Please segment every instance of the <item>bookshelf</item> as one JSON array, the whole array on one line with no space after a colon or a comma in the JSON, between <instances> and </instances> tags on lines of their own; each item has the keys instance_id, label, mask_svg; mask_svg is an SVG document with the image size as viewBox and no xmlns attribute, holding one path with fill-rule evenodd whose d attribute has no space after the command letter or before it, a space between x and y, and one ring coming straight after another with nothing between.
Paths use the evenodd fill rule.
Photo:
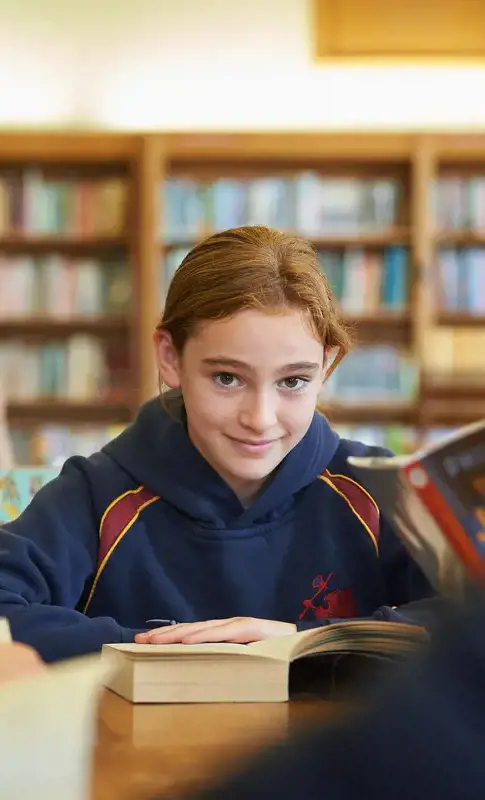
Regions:
<instances>
[{"instance_id":1,"label":"bookshelf","mask_svg":"<svg viewBox=\"0 0 485 800\"><path fill-rule=\"evenodd\" d=\"M150 338L172 273L187 250L201 238L222 227L259 222L301 233L313 242L355 335L358 350L339 369L321 397L326 414L344 434L382 437L376 441L406 449L430 438L435 432L485 416L485 174L485 136L455 134L417 134L217 133L124 134L0 133L0 368L8 393L8 419L26 453L28 435L40 460L84 439L87 450L131 420L140 404L158 391ZM83 364L99 370L85 387L80 379ZM40 388L16 375L50 375ZM6 352L14 366L5 378Z\"/></svg>"},{"instance_id":2,"label":"bookshelf","mask_svg":"<svg viewBox=\"0 0 485 800\"><path fill-rule=\"evenodd\" d=\"M131 420L141 400L141 376L138 354L140 259L142 227L138 219L137 199L143 189L143 155L138 137L117 134L5 133L0 135L0 355L1 389L7 405L7 419L20 461L43 461L59 449L63 456L69 449L69 440L86 438L86 446L101 440Z\"/></svg>"}]
</instances>

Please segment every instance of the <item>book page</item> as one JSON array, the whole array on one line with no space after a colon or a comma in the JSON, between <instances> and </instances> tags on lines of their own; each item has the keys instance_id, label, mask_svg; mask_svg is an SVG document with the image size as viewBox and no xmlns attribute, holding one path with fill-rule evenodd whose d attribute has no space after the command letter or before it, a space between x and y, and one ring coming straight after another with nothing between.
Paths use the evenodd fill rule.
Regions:
<instances>
[{"instance_id":1,"label":"book page","mask_svg":"<svg viewBox=\"0 0 485 800\"><path fill-rule=\"evenodd\" d=\"M302 657L330 653L365 651L378 654L396 650L400 652L420 641L427 641L428 634L417 626L390 622L359 619L349 619L287 636L274 637L249 645L249 649L263 655L291 662Z\"/></svg>"},{"instance_id":2,"label":"book page","mask_svg":"<svg viewBox=\"0 0 485 800\"><path fill-rule=\"evenodd\" d=\"M98 692L109 674L106 667L96 655L48 667L37 676L11 682L0 686L0 749L2 766L0 770L0 797L20 800L86 800L90 797L92 757L95 737Z\"/></svg>"},{"instance_id":3,"label":"book page","mask_svg":"<svg viewBox=\"0 0 485 800\"><path fill-rule=\"evenodd\" d=\"M328 632L332 626L322 626L288 635L276 636L253 643L248 646L252 653L289 662L305 651L307 648L311 648L314 643L325 640L328 636Z\"/></svg>"}]
</instances>

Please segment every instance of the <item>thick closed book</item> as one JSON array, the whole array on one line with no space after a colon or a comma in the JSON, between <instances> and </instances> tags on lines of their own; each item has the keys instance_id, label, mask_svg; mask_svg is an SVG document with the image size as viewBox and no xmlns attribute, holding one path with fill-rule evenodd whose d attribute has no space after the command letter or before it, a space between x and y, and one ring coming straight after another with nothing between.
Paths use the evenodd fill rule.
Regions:
<instances>
[{"instance_id":1,"label":"thick closed book","mask_svg":"<svg viewBox=\"0 0 485 800\"><path fill-rule=\"evenodd\" d=\"M189 645L177 644L172 645L108 644L103 646L102 658L110 669L107 687L133 703L286 702L289 698L290 665L300 659L327 656L332 659L345 654L384 659L403 658L427 639L427 634L417 626L387 622L356 620L326 626L285 636L274 637L246 645L225 643Z\"/></svg>"},{"instance_id":2,"label":"thick closed book","mask_svg":"<svg viewBox=\"0 0 485 800\"><path fill-rule=\"evenodd\" d=\"M410 456L394 457L349 458L349 462L359 481L369 490L412 556L421 567L437 591L454 598L461 594L468 583L483 583L485 579L485 420L460 429L450 436L423 449Z\"/></svg>"}]
</instances>

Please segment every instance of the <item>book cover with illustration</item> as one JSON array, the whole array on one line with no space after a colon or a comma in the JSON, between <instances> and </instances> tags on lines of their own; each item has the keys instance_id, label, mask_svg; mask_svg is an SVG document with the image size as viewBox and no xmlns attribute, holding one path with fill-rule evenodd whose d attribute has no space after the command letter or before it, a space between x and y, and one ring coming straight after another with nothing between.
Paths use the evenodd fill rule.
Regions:
<instances>
[{"instance_id":1,"label":"book cover with illustration","mask_svg":"<svg viewBox=\"0 0 485 800\"><path fill-rule=\"evenodd\" d=\"M437 589L446 594L453 594L467 583L485 580L485 420L460 428L450 436L408 457L350 458L349 462L358 478L374 497L404 543Z\"/></svg>"},{"instance_id":2,"label":"book cover with illustration","mask_svg":"<svg viewBox=\"0 0 485 800\"><path fill-rule=\"evenodd\" d=\"M18 517L26 507L39 489L58 475L60 469L48 467L19 467L10 469L0 469L0 524L11 521Z\"/></svg>"}]
</instances>

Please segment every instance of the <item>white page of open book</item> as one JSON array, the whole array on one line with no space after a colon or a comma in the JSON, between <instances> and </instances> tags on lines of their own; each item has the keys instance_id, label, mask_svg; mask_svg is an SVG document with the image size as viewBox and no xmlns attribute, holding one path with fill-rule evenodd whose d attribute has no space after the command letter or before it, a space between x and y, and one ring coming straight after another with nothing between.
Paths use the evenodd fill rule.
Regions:
<instances>
[{"instance_id":1,"label":"white page of open book","mask_svg":"<svg viewBox=\"0 0 485 800\"><path fill-rule=\"evenodd\" d=\"M0 798L7 800L86 800L90 797L92 757L95 740L97 705L99 690L108 677L108 669L98 656L89 656L48 667L39 675L0 685Z\"/></svg>"},{"instance_id":2,"label":"white page of open book","mask_svg":"<svg viewBox=\"0 0 485 800\"><path fill-rule=\"evenodd\" d=\"M194 657L220 657L225 656L250 657L261 656L289 662L296 648L303 645L304 641L314 639L318 633L314 630L272 637L245 645L233 643L181 644L145 644L128 643L104 645L104 648L118 650L126 654L130 658L147 658Z\"/></svg>"}]
</instances>

